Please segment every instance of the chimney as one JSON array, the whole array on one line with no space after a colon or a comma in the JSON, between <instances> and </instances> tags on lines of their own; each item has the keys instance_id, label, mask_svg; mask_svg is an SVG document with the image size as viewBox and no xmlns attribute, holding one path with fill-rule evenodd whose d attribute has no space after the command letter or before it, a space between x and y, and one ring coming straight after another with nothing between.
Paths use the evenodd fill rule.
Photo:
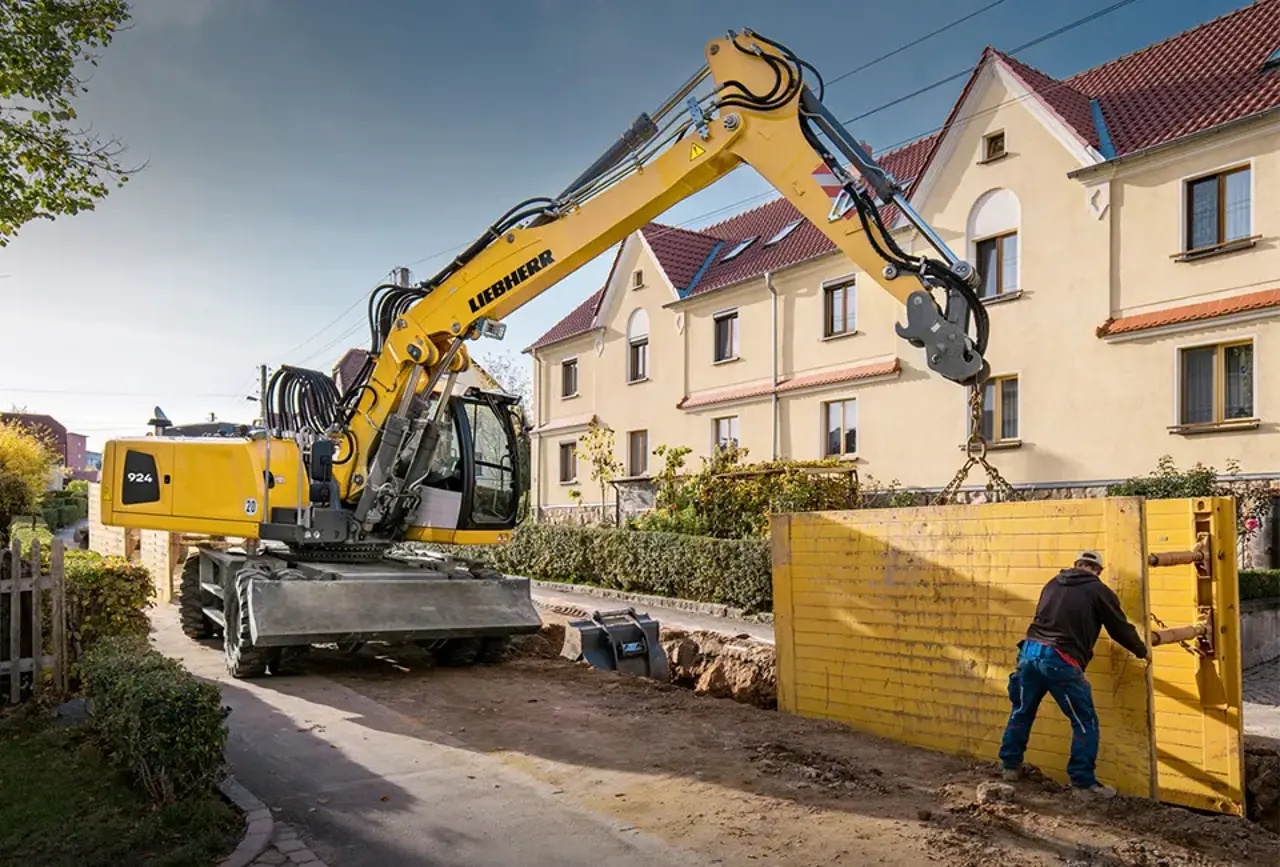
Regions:
<instances>
[{"instance_id":1,"label":"chimney","mask_svg":"<svg viewBox=\"0 0 1280 867\"><path fill-rule=\"evenodd\" d=\"M859 143L863 149L867 152L868 155L874 155L873 149L869 143L864 140L859 139Z\"/></svg>"}]
</instances>

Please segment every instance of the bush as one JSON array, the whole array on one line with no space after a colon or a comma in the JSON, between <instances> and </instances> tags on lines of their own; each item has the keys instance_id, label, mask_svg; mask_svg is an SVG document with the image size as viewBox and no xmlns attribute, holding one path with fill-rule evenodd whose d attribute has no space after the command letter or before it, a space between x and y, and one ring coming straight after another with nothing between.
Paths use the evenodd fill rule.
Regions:
<instances>
[{"instance_id":1,"label":"bush","mask_svg":"<svg viewBox=\"0 0 1280 867\"><path fill-rule=\"evenodd\" d=\"M58 508L60 527L67 527L76 523L79 518L79 507L74 503L63 505Z\"/></svg>"},{"instance_id":2,"label":"bush","mask_svg":"<svg viewBox=\"0 0 1280 867\"><path fill-rule=\"evenodd\" d=\"M77 495L78 497L87 499L89 492L89 485L88 481L82 480L73 480L67 483L66 489L73 494Z\"/></svg>"},{"instance_id":3,"label":"bush","mask_svg":"<svg viewBox=\"0 0 1280 867\"><path fill-rule=\"evenodd\" d=\"M153 599L154 585L147 568L120 557L104 557L94 552L70 550L65 553L66 594L68 609L69 639L73 660L81 660L96 643L104 639L122 637L146 637L150 628L144 611Z\"/></svg>"},{"instance_id":4,"label":"bush","mask_svg":"<svg viewBox=\"0 0 1280 867\"><path fill-rule=\"evenodd\" d=\"M25 524L16 523L10 526L10 543L16 541L20 543L24 557L28 555L33 541L38 541L46 558L53 539L53 533L42 524L33 526L29 523Z\"/></svg>"},{"instance_id":5,"label":"bush","mask_svg":"<svg viewBox=\"0 0 1280 867\"><path fill-rule=\"evenodd\" d=\"M100 642L85 656L84 669L87 691L92 700L92 719L109 755L136 778L150 797L163 804L210 792L221 778L227 733L218 688L211 683L199 681L178 662L159 653L141 639L113 637Z\"/></svg>"},{"instance_id":6,"label":"bush","mask_svg":"<svg viewBox=\"0 0 1280 867\"><path fill-rule=\"evenodd\" d=\"M1262 599L1280 599L1280 570L1271 569L1269 570L1243 570L1239 572L1239 589L1241 601L1246 601Z\"/></svg>"},{"instance_id":7,"label":"bush","mask_svg":"<svg viewBox=\"0 0 1280 867\"><path fill-rule=\"evenodd\" d=\"M43 508L41 514L45 525L52 529L62 529L59 523L60 515L60 511L57 506Z\"/></svg>"},{"instance_id":8,"label":"bush","mask_svg":"<svg viewBox=\"0 0 1280 867\"><path fill-rule=\"evenodd\" d=\"M605 528L525 524L516 529L510 544L498 546L437 546L460 557L475 559L501 571L537 579L590 584L601 587L733 606L753 611L772 611L772 582L769 544L763 540L726 540L669 533Z\"/></svg>"},{"instance_id":9,"label":"bush","mask_svg":"<svg viewBox=\"0 0 1280 867\"><path fill-rule=\"evenodd\" d=\"M38 504L57 459L45 436L14 423L0 422L0 528L7 528L13 516L28 513Z\"/></svg>"}]
</instances>

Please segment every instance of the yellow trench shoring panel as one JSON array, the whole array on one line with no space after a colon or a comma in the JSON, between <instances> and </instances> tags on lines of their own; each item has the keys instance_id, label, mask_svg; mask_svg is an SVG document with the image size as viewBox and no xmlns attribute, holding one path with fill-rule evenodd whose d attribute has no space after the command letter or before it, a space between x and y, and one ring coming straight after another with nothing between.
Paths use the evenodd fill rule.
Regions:
<instances>
[{"instance_id":1,"label":"yellow trench shoring panel","mask_svg":"<svg viewBox=\"0 0 1280 867\"><path fill-rule=\"evenodd\" d=\"M833 719L900 742L994 760L1009 712L1008 677L1043 584L1084 549L1100 550L1108 567L1103 575L1142 634L1149 635L1148 576L1152 576L1154 613L1169 626L1188 626L1207 593L1216 612L1215 659L1205 665L1178 645L1156 648L1151 671L1103 635L1088 671L1101 724L1098 776L1122 792L1236 814L1242 812L1239 647L1234 555L1234 507L1230 500L1152 502L1150 531L1141 499L1101 499L778 515L772 529L780 709L800 715ZM1054 778L1064 782L1071 729L1051 698L1045 697L1026 758ZM1212 580L1201 579L1196 566L1148 567L1148 551L1190 550L1198 532L1208 532L1225 558L1212 561Z\"/></svg>"}]
</instances>

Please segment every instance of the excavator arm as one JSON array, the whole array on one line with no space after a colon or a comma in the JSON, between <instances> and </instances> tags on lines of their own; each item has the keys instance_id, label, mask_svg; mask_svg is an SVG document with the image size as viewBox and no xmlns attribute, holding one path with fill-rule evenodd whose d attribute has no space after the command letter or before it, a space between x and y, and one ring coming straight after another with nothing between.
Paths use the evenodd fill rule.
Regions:
<instances>
[{"instance_id":1,"label":"excavator arm","mask_svg":"<svg viewBox=\"0 0 1280 867\"><path fill-rule=\"evenodd\" d=\"M977 295L978 273L955 255L908 203L901 188L829 111L804 77L810 66L781 45L752 32L731 33L706 45L706 65L652 115L642 115L621 139L556 198L526 201L512 209L438 275L415 287L379 286L370 301L371 357L327 431L337 444L333 470L340 500L355 505L356 517L367 533L403 511L394 505L413 486L413 464L421 470L435 446L430 428L414 433L408 417L415 397L450 390L453 375L469 366L465 341L504 331L500 321L659 215L746 163L764 177L861 269L906 306L906 322L897 333L924 352L928 367L956 383L971 385L986 379L987 316ZM935 251L936 257L908 254L894 240L880 210L891 204ZM843 185L844 215L839 214L813 173L820 160ZM712 85L709 96L693 95L708 78Z\"/></svg>"}]
</instances>

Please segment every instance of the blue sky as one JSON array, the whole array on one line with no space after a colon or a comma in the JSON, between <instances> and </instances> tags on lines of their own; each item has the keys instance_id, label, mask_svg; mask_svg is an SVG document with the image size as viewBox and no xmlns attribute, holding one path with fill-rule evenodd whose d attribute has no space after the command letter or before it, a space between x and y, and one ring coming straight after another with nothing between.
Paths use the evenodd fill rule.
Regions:
<instances>
[{"instance_id":1,"label":"blue sky","mask_svg":"<svg viewBox=\"0 0 1280 867\"><path fill-rule=\"evenodd\" d=\"M896 3L736 0L617 2L578 0L435 2L431 0L136 0L134 26L108 49L80 107L98 132L121 138L146 170L88 214L30 225L0 255L0 297L5 327L0 342L0 409L14 403L54 415L98 446L110 435L139 432L157 403L177 422L208 416L245 421L255 416L256 365L290 363L328 370L346 347L366 344L363 298L394 266L407 265L422 279L446 260L436 254L469 241L508 206L529 196L552 195L595 158L640 111L651 110L698 66L705 41L745 25L788 44L831 78L991 0L900 0ZM1113 2L1006 0L966 23L828 88L827 103L843 119L972 65L988 43L1007 50ZM1018 56L1052 75L1070 75L1244 5L1243 0L1140 0ZM607 253L510 317L507 340L480 349L518 352L602 283L612 256ZM929 131L940 124L963 83L962 79L861 121L852 131L877 149ZM760 177L743 169L669 212L663 221L697 227L759 204L775 195Z\"/></svg>"}]
</instances>

